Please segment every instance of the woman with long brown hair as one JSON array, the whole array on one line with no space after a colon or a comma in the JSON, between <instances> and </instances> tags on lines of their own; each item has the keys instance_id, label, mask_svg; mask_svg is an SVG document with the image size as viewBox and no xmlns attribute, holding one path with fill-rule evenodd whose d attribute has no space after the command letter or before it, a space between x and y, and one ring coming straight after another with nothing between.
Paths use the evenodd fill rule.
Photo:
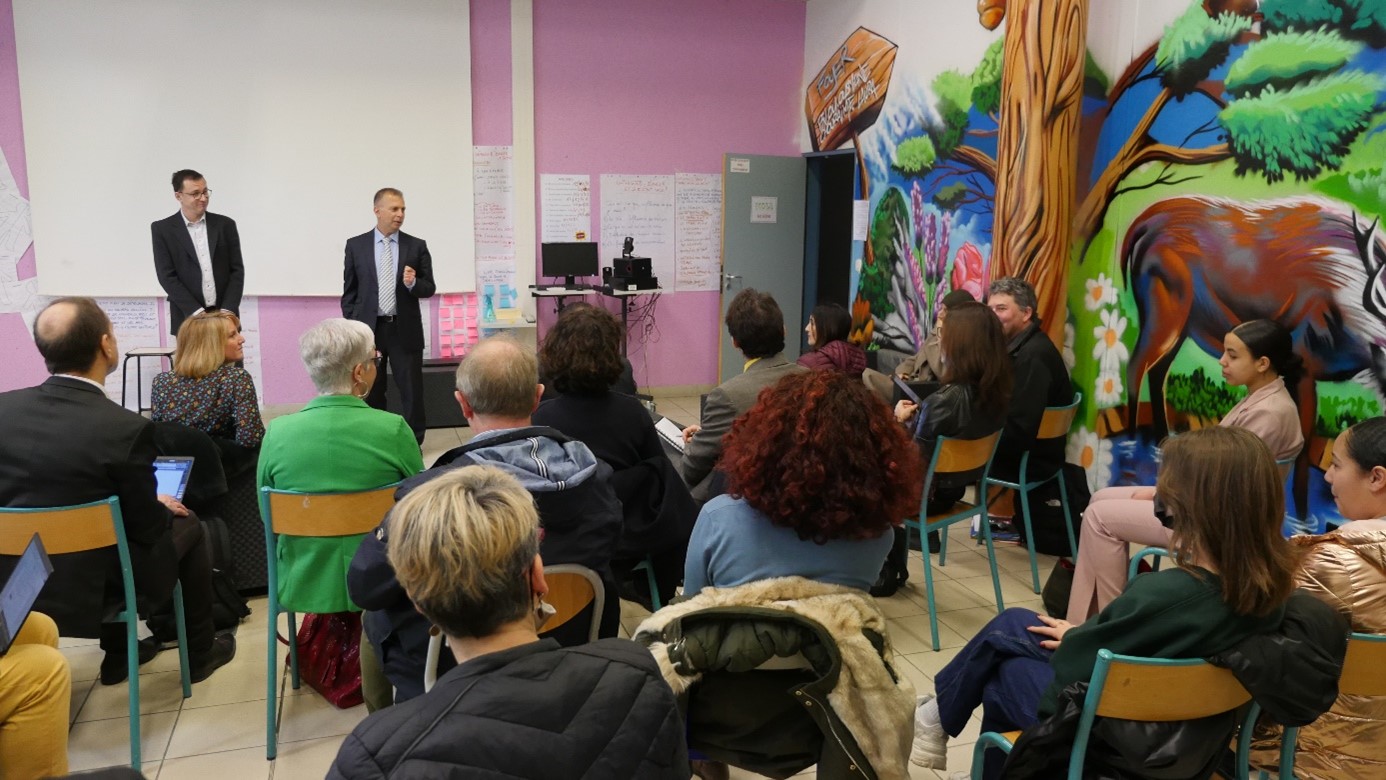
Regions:
<instances>
[{"instance_id":1,"label":"woman with long brown hair","mask_svg":"<svg viewBox=\"0 0 1386 780\"><path fill-rule=\"evenodd\" d=\"M1285 508L1280 474L1269 448L1253 433L1241 428L1213 427L1182 435L1167 445L1156 489L1163 520L1171 524L1173 567L1137 578L1097 616L1078 626L1024 609L1008 609L988 623L935 678L935 696L925 696L917 712L915 744L911 759L916 765L944 769L947 735L958 736L976 707L983 707L982 730L1001 732L1026 728L1055 713L1059 694L1068 684L1090 681L1098 651L1155 658L1205 658L1230 649L1248 637L1278 629L1291 591L1297 556L1279 531Z\"/></svg>"}]
</instances>

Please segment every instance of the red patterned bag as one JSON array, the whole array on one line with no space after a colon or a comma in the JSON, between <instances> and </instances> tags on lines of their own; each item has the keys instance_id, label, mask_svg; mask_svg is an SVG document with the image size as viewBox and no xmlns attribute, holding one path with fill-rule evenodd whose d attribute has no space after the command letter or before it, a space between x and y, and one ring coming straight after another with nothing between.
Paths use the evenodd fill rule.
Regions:
<instances>
[{"instance_id":1,"label":"red patterned bag","mask_svg":"<svg viewBox=\"0 0 1386 780\"><path fill-rule=\"evenodd\" d=\"M361 637L361 616L356 611L326 614L304 614L297 638L300 678L340 710L350 708L363 702L359 653L359 644Z\"/></svg>"}]
</instances>

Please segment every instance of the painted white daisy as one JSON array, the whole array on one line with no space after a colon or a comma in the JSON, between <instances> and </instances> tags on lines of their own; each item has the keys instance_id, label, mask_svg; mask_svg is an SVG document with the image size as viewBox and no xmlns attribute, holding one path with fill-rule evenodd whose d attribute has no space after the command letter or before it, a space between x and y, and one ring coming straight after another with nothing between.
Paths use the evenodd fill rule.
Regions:
<instances>
[{"instance_id":1,"label":"painted white daisy","mask_svg":"<svg viewBox=\"0 0 1386 780\"><path fill-rule=\"evenodd\" d=\"M1075 335L1075 328L1072 322L1066 322L1064 329L1064 343L1061 352L1062 359L1067 369L1071 374L1076 363L1076 358L1074 349Z\"/></svg>"},{"instance_id":2,"label":"painted white daisy","mask_svg":"<svg viewBox=\"0 0 1386 780\"><path fill-rule=\"evenodd\" d=\"M1123 389L1119 374L1115 371L1102 370L1096 379L1094 399L1098 408L1106 408L1117 406L1122 400Z\"/></svg>"},{"instance_id":3,"label":"painted white daisy","mask_svg":"<svg viewBox=\"0 0 1386 780\"><path fill-rule=\"evenodd\" d=\"M1111 279L1105 274L1099 273L1096 279L1085 280L1086 292L1084 299L1086 310L1095 311L1106 305L1114 305L1117 301L1117 291Z\"/></svg>"},{"instance_id":4,"label":"painted white daisy","mask_svg":"<svg viewBox=\"0 0 1386 780\"><path fill-rule=\"evenodd\" d=\"M1096 340L1093 351L1093 358L1100 361L1100 370L1105 371L1119 372L1121 368L1129 359L1129 350L1121 339L1127 325L1127 320L1115 309L1105 309L1099 313L1102 324L1093 329Z\"/></svg>"},{"instance_id":5,"label":"painted white daisy","mask_svg":"<svg viewBox=\"0 0 1386 780\"><path fill-rule=\"evenodd\" d=\"M1111 480L1113 457L1112 447L1109 441L1100 437L1085 426L1079 426L1077 430L1070 433L1066 450L1066 460L1080 466L1086 471L1090 491L1094 492L1108 485Z\"/></svg>"}]
</instances>

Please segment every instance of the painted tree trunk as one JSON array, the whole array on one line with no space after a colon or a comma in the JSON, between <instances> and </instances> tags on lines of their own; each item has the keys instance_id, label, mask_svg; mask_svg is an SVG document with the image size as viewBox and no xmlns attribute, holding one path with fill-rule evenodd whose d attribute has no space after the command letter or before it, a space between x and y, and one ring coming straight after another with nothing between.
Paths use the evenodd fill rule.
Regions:
<instances>
[{"instance_id":1,"label":"painted tree trunk","mask_svg":"<svg viewBox=\"0 0 1386 780\"><path fill-rule=\"evenodd\" d=\"M1011 0L1007 3L997 161L993 277L1021 276L1033 284L1038 294L1038 312L1051 339L1061 346L1066 318L1067 276L1075 214L1076 177L1086 36L1087 0Z\"/></svg>"}]
</instances>

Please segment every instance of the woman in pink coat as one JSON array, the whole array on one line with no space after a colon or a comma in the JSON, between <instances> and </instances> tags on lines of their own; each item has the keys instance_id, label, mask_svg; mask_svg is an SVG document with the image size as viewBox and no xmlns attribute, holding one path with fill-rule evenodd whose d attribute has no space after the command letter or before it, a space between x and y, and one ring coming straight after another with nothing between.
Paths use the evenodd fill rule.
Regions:
<instances>
[{"instance_id":1,"label":"woman in pink coat","mask_svg":"<svg viewBox=\"0 0 1386 780\"><path fill-rule=\"evenodd\" d=\"M1227 385L1247 387L1249 394L1224 416L1219 425L1245 428L1256 434L1266 443L1278 462L1295 457L1304 444L1297 408L1287 388L1296 386L1303 371L1302 361L1294 353L1291 332L1273 321L1261 319L1240 324L1224 337L1224 351L1219 361ZM1120 594L1126 585L1130 542L1144 546L1168 546L1170 533L1154 513L1154 487L1143 486L1108 487L1096 492L1084 514L1067 619L1076 626L1099 611Z\"/></svg>"}]
</instances>

